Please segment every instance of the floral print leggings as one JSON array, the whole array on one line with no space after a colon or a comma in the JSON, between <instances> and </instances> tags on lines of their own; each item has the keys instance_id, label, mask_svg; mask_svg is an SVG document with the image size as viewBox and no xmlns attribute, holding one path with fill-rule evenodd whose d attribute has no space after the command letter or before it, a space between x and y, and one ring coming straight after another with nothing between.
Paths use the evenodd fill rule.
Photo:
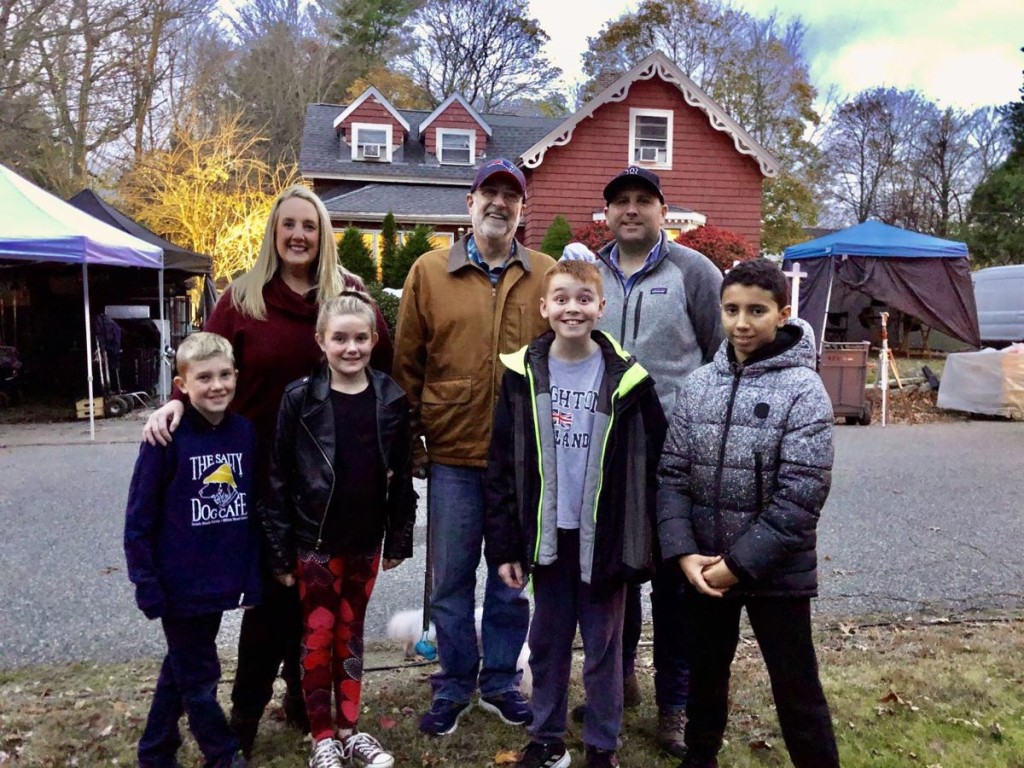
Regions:
<instances>
[{"instance_id":1,"label":"floral print leggings","mask_svg":"<svg viewBox=\"0 0 1024 768\"><path fill-rule=\"evenodd\" d=\"M354 729L359 716L363 663L363 637L366 608L374 586L380 563L380 553L333 556L313 551L299 550L297 561L297 580L303 615L304 631L301 654L302 686L314 744L324 738L333 738L336 730L331 715L332 688L336 705L336 724L338 729Z\"/></svg>"}]
</instances>

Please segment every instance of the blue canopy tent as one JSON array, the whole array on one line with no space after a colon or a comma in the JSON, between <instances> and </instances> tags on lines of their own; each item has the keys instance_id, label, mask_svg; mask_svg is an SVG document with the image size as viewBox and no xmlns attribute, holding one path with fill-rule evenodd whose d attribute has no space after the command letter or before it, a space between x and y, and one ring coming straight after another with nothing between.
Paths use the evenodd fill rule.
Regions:
<instances>
[{"instance_id":1,"label":"blue canopy tent","mask_svg":"<svg viewBox=\"0 0 1024 768\"><path fill-rule=\"evenodd\" d=\"M967 248L964 243L913 232L876 221L870 221L787 248L784 253L784 267L788 272L795 262L805 274L799 284L799 316L811 324L821 345L825 338L826 324L835 281L852 290L858 291L970 345L980 348L980 337Z\"/></svg>"},{"instance_id":2,"label":"blue canopy tent","mask_svg":"<svg viewBox=\"0 0 1024 768\"><path fill-rule=\"evenodd\" d=\"M88 388L89 403L93 403L92 341L88 273L88 265L98 265L151 268L158 270L159 292L163 296L163 249L102 222L36 186L0 164L0 259L36 262L56 262L82 265ZM90 406L90 437L95 438L94 412ZM161 301L161 330L164 325ZM166 345L166 339L161 338L161 349Z\"/></svg>"}]
</instances>

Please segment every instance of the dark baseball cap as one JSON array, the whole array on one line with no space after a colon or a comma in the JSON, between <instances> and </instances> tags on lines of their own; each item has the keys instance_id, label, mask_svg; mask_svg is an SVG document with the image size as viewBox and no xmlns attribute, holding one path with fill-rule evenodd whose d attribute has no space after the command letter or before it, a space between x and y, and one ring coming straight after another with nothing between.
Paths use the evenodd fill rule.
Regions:
<instances>
[{"instance_id":1,"label":"dark baseball cap","mask_svg":"<svg viewBox=\"0 0 1024 768\"><path fill-rule=\"evenodd\" d=\"M477 170L470 192L474 191L487 180L499 174L508 178L519 189L525 200L526 194L526 180L522 171L512 162L503 158L495 158L484 163Z\"/></svg>"},{"instance_id":2,"label":"dark baseball cap","mask_svg":"<svg viewBox=\"0 0 1024 768\"><path fill-rule=\"evenodd\" d=\"M660 179L652 170L638 166L630 166L613 178L604 188L603 195L606 203L610 203L622 188L628 186L640 186L648 189L655 194L664 205L665 199L660 187Z\"/></svg>"}]
</instances>

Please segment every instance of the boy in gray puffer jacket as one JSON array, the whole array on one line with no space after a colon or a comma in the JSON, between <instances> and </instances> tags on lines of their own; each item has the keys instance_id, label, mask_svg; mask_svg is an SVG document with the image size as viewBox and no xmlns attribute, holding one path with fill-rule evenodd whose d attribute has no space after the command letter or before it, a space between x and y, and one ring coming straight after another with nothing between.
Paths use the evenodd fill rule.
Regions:
<instances>
[{"instance_id":1,"label":"boy in gray puffer jacket","mask_svg":"<svg viewBox=\"0 0 1024 768\"><path fill-rule=\"evenodd\" d=\"M726 274L721 291L722 321L728 338L711 363L697 370L686 380L675 409L659 467L658 534L663 559L677 561L685 576L691 678L685 735L687 752L679 768L714 768L727 721L729 670L738 643L740 611L744 605L768 670L784 740L796 768L833 768L840 764L829 710L821 687L811 633L810 598L816 596L816 524L830 487L833 456L831 404L815 368L814 334L803 321L791 319L786 278L772 262L757 260L738 265Z\"/></svg>"}]
</instances>

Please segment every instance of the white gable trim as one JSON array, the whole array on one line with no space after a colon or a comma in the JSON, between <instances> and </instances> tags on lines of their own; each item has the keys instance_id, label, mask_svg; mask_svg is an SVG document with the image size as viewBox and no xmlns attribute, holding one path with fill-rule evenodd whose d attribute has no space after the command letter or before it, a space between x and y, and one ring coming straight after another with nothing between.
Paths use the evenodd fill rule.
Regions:
<instances>
[{"instance_id":1,"label":"white gable trim","mask_svg":"<svg viewBox=\"0 0 1024 768\"><path fill-rule=\"evenodd\" d=\"M779 161L765 148L758 143L713 100L688 77L662 52L658 51L647 57L533 145L521 154L522 164L527 168L536 168L542 163L546 151L553 146L565 146L570 142L576 126L586 118L592 118L597 109L606 104L624 101L628 95L630 87L634 82L651 79L657 77L677 87L688 105L698 108L705 113L712 128L728 135L739 153L752 157L758 162L762 174L767 177L775 177L780 169Z\"/></svg>"},{"instance_id":2,"label":"white gable trim","mask_svg":"<svg viewBox=\"0 0 1024 768\"><path fill-rule=\"evenodd\" d=\"M386 109L404 129L408 133L410 129L409 124L391 104L375 87L371 86L365 91L342 112L333 122L333 127L337 131L347 118L351 116L354 111L366 101L372 97Z\"/></svg>"},{"instance_id":3,"label":"white gable trim","mask_svg":"<svg viewBox=\"0 0 1024 768\"><path fill-rule=\"evenodd\" d=\"M463 106L472 118L477 122L488 137L492 137L492 129L479 113L458 93L453 93L446 99L429 115L425 118L418 128L419 135L423 137L425 129L452 104L456 101Z\"/></svg>"}]
</instances>

